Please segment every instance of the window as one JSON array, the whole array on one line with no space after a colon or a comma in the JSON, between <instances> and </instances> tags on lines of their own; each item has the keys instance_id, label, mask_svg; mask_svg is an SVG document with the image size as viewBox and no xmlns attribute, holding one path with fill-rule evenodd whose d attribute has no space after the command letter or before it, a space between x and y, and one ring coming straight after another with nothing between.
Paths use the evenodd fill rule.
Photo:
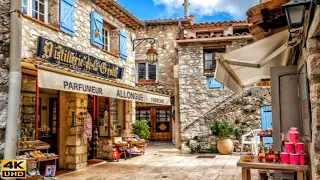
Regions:
<instances>
[{"instance_id":1,"label":"window","mask_svg":"<svg viewBox=\"0 0 320 180\"><path fill-rule=\"evenodd\" d=\"M210 32L198 32L197 34L196 32L196 37L199 38L203 38L210 37Z\"/></svg>"},{"instance_id":2,"label":"window","mask_svg":"<svg viewBox=\"0 0 320 180\"><path fill-rule=\"evenodd\" d=\"M225 87L222 85L224 84L222 84L215 80L213 76L206 76L206 83L207 89L217 89Z\"/></svg>"},{"instance_id":3,"label":"window","mask_svg":"<svg viewBox=\"0 0 320 180\"><path fill-rule=\"evenodd\" d=\"M155 63L144 62L140 62L136 64L137 74L136 72L137 76L138 83L143 83L147 82L150 83L154 83L158 80L157 75L158 77L157 68L157 64Z\"/></svg>"},{"instance_id":4,"label":"window","mask_svg":"<svg viewBox=\"0 0 320 180\"><path fill-rule=\"evenodd\" d=\"M102 39L103 43L102 48L107 51L110 51L110 45L109 47L110 42L110 38L109 29L108 29L105 27L103 27L102 32Z\"/></svg>"},{"instance_id":5,"label":"window","mask_svg":"<svg viewBox=\"0 0 320 180\"><path fill-rule=\"evenodd\" d=\"M151 118L150 112L150 109L137 109L136 112L136 120L147 120L149 123Z\"/></svg>"},{"instance_id":6,"label":"window","mask_svg":"<svg viewBox=\"0 0 320 180\"><path fill-rule=\"evenodd\" d=\"M48 0L22 0L22 11L23 13L28 15L43 22L48 22Z\"/></svg>"},{"instance_id":7,"label":"window","mask_svg":"<svg viewBox=\"0 0 320 180\"><path fill-rule=\"evenodd\" d=\"M222 50L217 51L215 50L204 50L204 70L207 71L215 71L216 66L216 62L220 56L221 54L222 56L223 52Z\"/></svg>"}]
</instances>

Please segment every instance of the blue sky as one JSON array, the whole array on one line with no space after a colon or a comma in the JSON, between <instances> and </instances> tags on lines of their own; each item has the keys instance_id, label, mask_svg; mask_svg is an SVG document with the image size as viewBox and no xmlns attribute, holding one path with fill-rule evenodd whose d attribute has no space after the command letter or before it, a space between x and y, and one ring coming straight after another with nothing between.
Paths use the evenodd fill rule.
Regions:
<instances>
[{"instance_id":1,"label":"blue sky","mask_svg":"<svg viewBox=\"0 0 320 180\"><path fill-rule=\"evenodd\" d=\"M190 14L195 15L195 22L213 22L218 21L241 20L246 20L246 11L251 7L257 5L259 0L190 0ZM118 2L141 20L149 20L163 18L179 18L184 16L183 4L184 0L118 0Z\"/></svg>"}]
</instances>

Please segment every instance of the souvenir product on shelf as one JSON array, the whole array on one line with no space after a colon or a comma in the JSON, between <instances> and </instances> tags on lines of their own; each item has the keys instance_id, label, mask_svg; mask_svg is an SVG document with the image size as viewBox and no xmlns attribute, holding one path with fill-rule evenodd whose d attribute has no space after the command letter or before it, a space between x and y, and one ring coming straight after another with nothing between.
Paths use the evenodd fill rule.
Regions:
<instances>
[{"instance_id":1,"label":"souvenir product on shelf","mask_svg":"<svg viewBox=\"0 0 320 180\"><path fill-rule=\"evenodd\" d=\"M45 173L45 177L55 177L56 167L55 165L47 165L46 168Z\"/></svg>"}]
</instances>

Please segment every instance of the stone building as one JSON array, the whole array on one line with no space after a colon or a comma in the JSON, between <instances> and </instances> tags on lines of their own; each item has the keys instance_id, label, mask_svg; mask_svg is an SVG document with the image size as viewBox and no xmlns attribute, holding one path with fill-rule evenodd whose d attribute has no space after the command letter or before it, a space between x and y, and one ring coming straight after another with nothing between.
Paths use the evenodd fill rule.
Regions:
<instances>
[{"instance_id":1,"label":"stone building","mask_svg":"<svg viewBox=\"0 0 320 180\"><path fill-rule=\"evenodd\" d=\"M7 104L8 92L8 82L9 76L8 78L9 70L9 55L10 27L9 12L10 4L10 0L1 0L0 3L0 12L1 10L0 19L0 159L2 159L4 146L5 123L6 121Z\"/></svg>"},{"instance_id":2,"label":"stone building","mask_svg":"<svg viewBox=\"0 0 320 180\"><path fill-rule=\"evenodd\" d=\"M288 25L285 14L281 10L283 5L289 2L289 0L272 0L256 6L249 9L247 13L249 22L252 23L249 28L254 37L259 40L256 43L240 49L236 52L231 52L226 54L220 59L219 64L215 78L218 79L235 92L239 92L237 87L241 84L245 84L248 78L239 72L238 68L225 61L230 59L234 62L241 61L243 70L249 72L254 68L248 64L253 62L252 58L265 60L265 56L269 56L268 61L263 63L266 65L270 63L266 68L262 64L256 72L248 73L253 77L263 74L265 77L269 76L271 83L272 107L273 139L274 149L279 151L282 149L281 142L280 133L286 134L290 127L297 127L300 134L300 141L304 143L305 151L310 169L308 173L308 179L316 180L320 179L320 170L319 161L320 157L319 144L319 85L319 51L320 43L319 39L320 33L320 6L318 1L311 1L304 15L305 18L301 25L293 27ZM294 179L294 174L285 174L275 171L275 179L281 179L285 177L289 179ZM250 54L249 52L258 51L262 44L266 48L262 51ZM230 67L229 71L223 72L224 67ZM242 52L243 57L236 57ZM246 92L241 86L241 91ZM274 65L282 61L283 63ZM229 78L228 82L224 80ZM233 80L237 78L238 82ZM258 60L254 60L259 64Z\"/></svg>"},{"instance_id":3,"label":"stone building","mask_svg":"<svg viewBox=\"0 0 320 180\"><path fill-rule=\"evenodd\" d=\"M197 138L200 142L198 145L201 150L206 150L214 148L216 141L212 141L210 126L215 120L224 120L234 125L244 132L248 132L252 130L261 128L260 114L260 110L262 106L270 105L270 89L267 87L257 87L247 89L245 94L240 97L214 79L214 75L218 58L225 53L233 51L253 42L254 40L248 29L249 25L246 21L231 21L229 22L195 23L184 27L184 37L177 40L178 47L179 69L179 106L181 129L181 140L186 143L188 140ZM235 139L235 149L239 151L239 140Z\"/></svg>"},{"instance_id":4,"label":"stone building","mask_svg":"<svg viewBox=\"0 0 320 180\"><path fill-rule=\"evenodd\" d=\"M26 149L30 141L39 140L50 145L49 152L59 154L59 167L65 169L79 169L85 167L90 159L100 158L105 159L111 159L112 143L113 138L129 133L135 120L135 102L140 102L170 105L170 96L148 91L135 87L135 55L132 38L136 36L138 28L146 25L113 0L106 1L94 0L49 0L37 1L37 6L33 5L32 0L27 0L22 2L22 53L21 116L19 125L21 136L18 149ZM1 41L2 45L0 52L1 67L0 71L2 80L0 107L1 129L4 129L6 103L8 60L8 28L9 22L4 12L1 16ZM1 3L1 12L9 7L9 3ZM1 147L4 141L1 139Z\"/></svg>"},{"instance_id":5,"label":"stone building","mask_svg":"<svg viewBox=\"0 0 320 180\"><path fill-rule=\"evenodd\" d=\"M144 28L140 28L137 34L137 39L150 38L154 38L156 43L152 45L158 51L158 61L151 64L156 65L155 72L156 76L153 80L145 74L151 73L150 68L146 68L147 59L145 54L146 50L151 45L146 41L142 42L142 45L137 48L136 55L136 82L137 86L150 90L170 95L174 101L172 104L172 123L172 140L180 148L179 141L181 139L185 143L199 136L203 137L203 141L199 145L203 149L209 149L215 147L215 145L208 146L211 135L209 127L212 122L217 119L226 120L247 132L255 128L260 128L260 107L266 105L270 105L270 89L267 87L259 87L248 89L247 95L243 97L236 95L231 91L214 80L213 77L217 58L223 53L232 51L253 42L254 40L248 29L249 24L244 21L194 23L194 16L177 19L163 19L143 21L146 25ZM147 104L137 104L137 120L142 118L150 120L150 125L154 127L152 135L154 140L167 140L166 135L156 128L162 124L157 122L157 113L153 112L167 107L151 106ZM244 111L248 111L247 119L243 118L239 121L238 115ZM232 106L233 103L233 110L239 114L237 114L220 110ZM142 113L149 114L156 113L150 117L141 116ZM243 110L242 106L247 106L248 110ZM239 141L235 140L237 148L239 145ZM243 126L242 123L248 123Z\"/></svg>"}]
</instances>

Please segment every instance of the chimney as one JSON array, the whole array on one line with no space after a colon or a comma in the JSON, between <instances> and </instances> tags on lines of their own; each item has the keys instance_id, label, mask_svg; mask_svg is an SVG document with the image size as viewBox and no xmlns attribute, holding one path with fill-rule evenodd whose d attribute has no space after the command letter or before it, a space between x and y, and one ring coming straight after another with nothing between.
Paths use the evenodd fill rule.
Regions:
<instances>
[{"instance_id":1,"label":"chimney","mask_svg":"<svg viewBox=\"0 0 320 180\"><path fill-rule=\"evenodd\" d=\"M184 5L183 3L184 9L184 15L187 20L189 17L189 7L190 3L189 5L189 0L184 0Z\"/></svg>"}]
</instances>

